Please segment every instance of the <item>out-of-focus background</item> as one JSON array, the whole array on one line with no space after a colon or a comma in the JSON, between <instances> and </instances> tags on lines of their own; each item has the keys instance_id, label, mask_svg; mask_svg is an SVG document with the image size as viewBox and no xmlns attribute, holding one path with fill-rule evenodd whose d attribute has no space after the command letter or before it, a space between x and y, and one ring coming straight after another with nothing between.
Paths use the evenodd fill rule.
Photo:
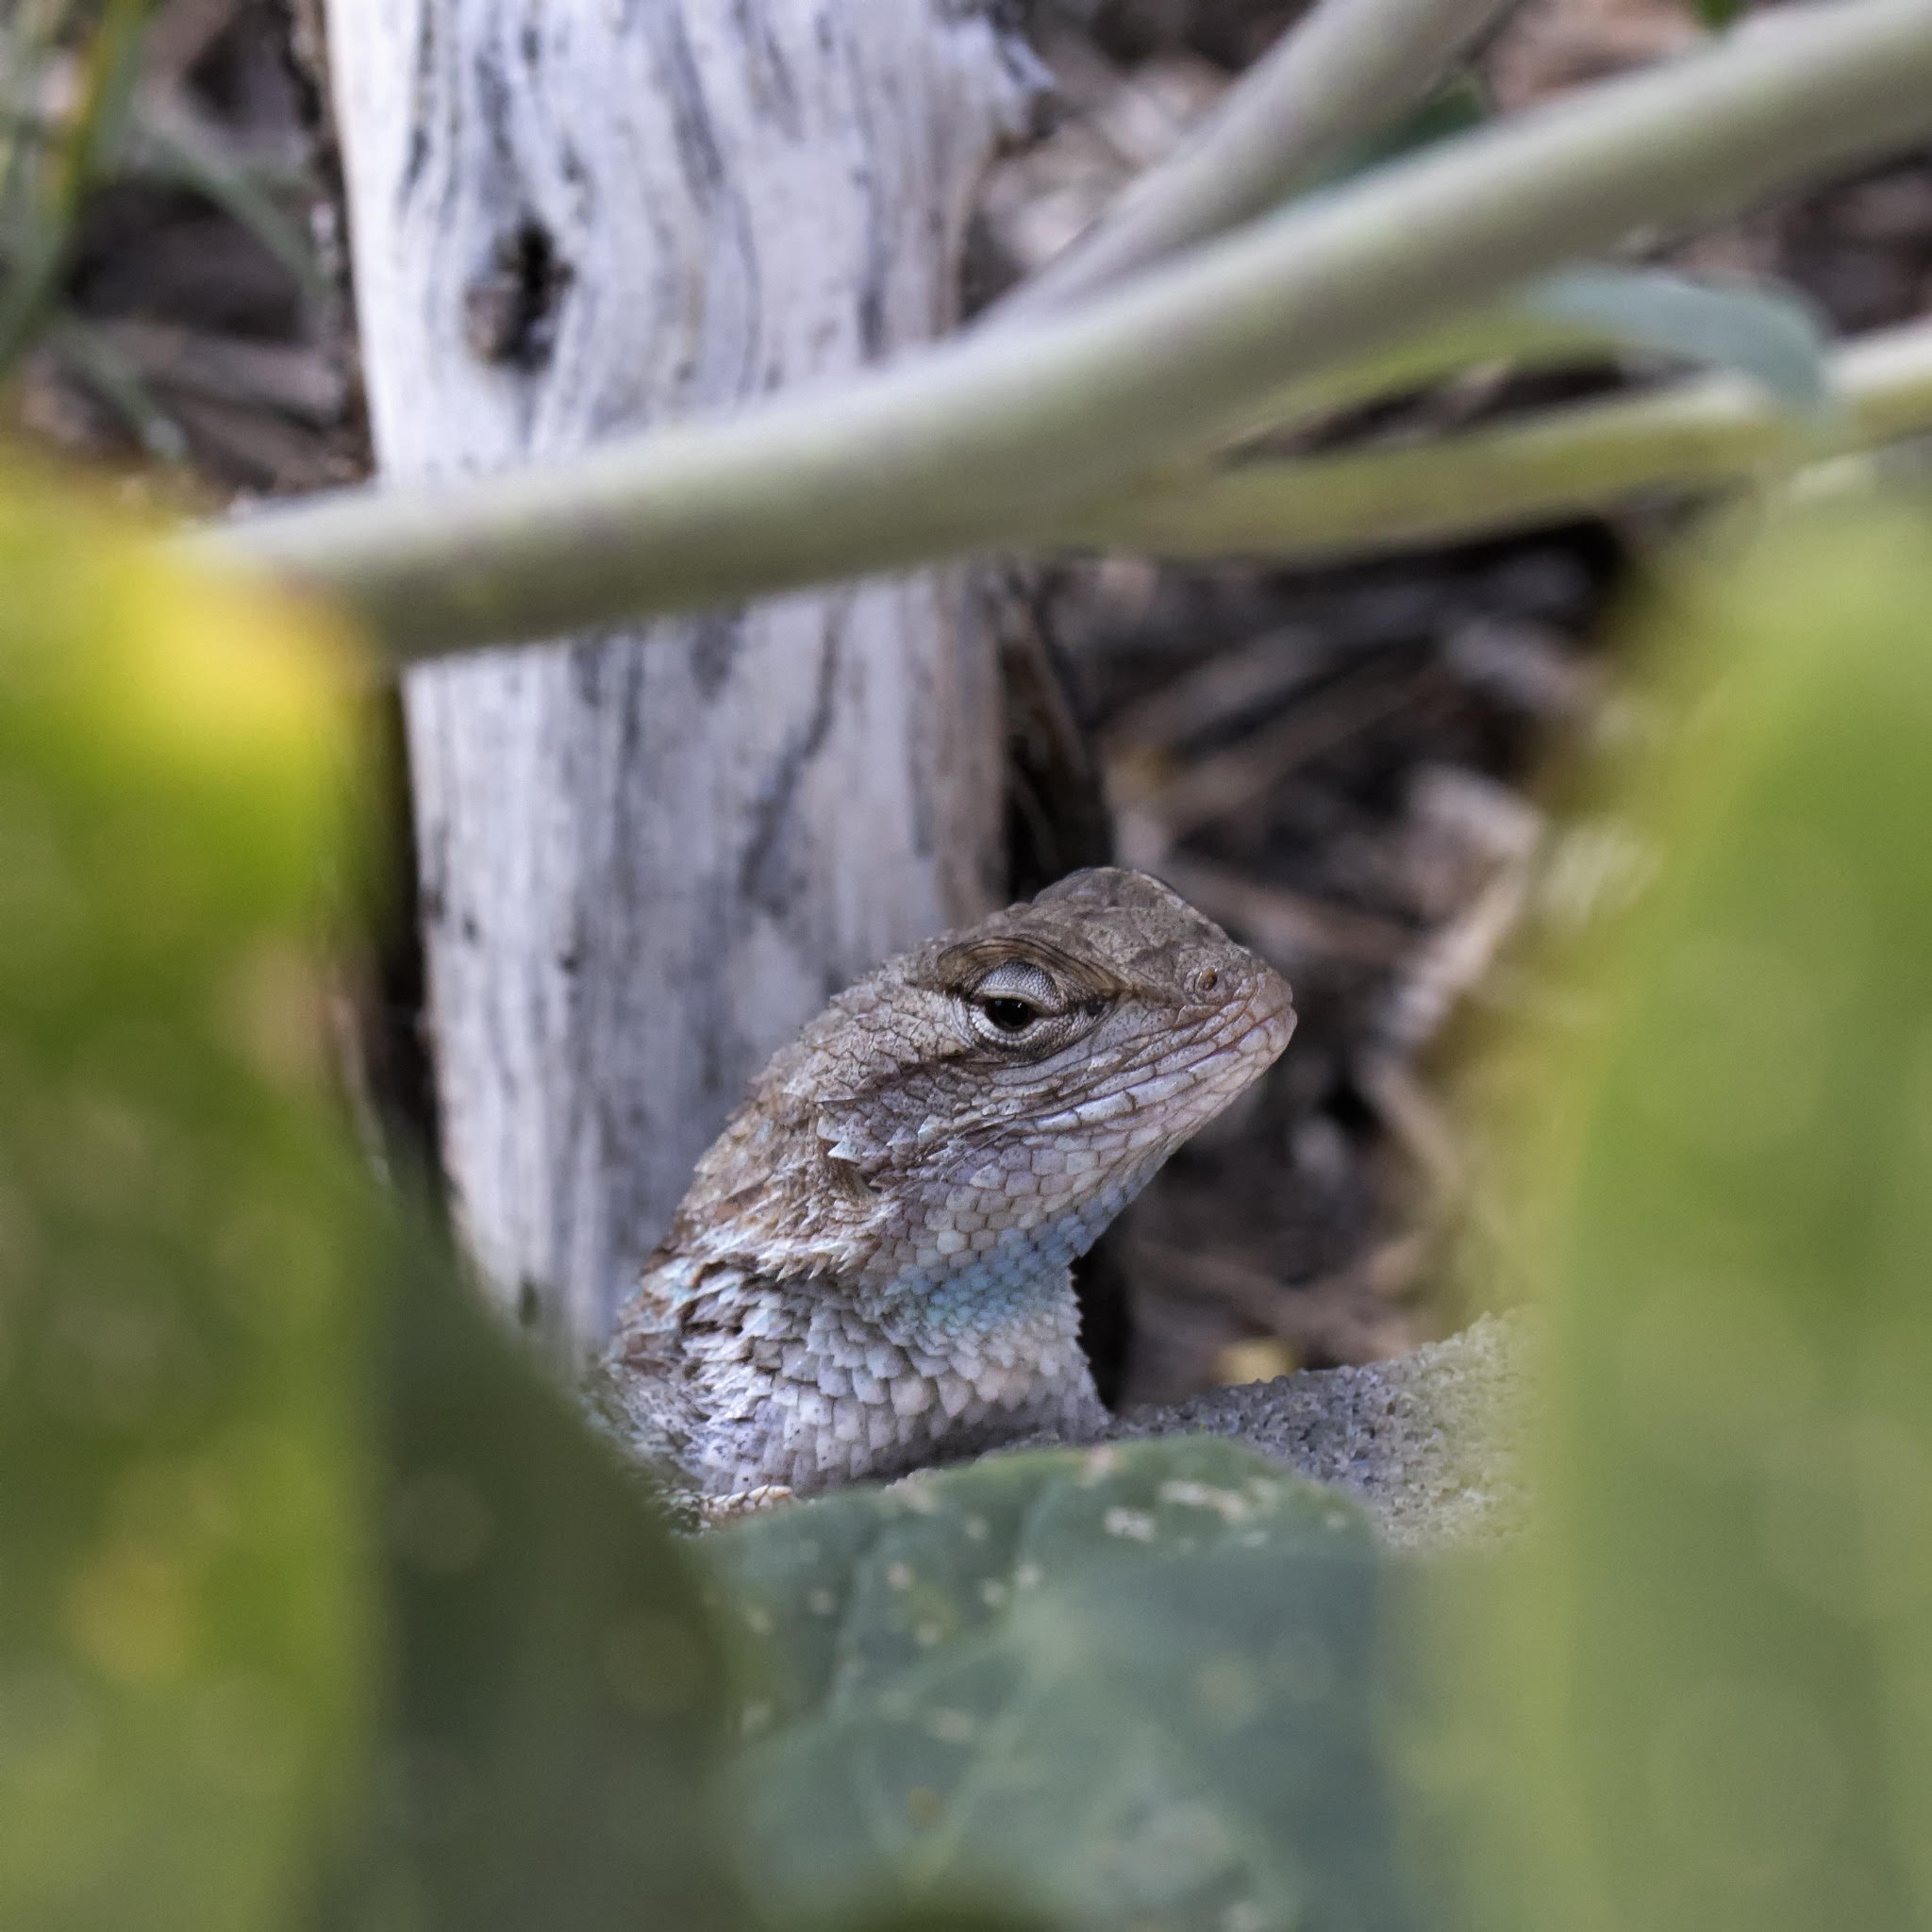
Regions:
<instances>
[{"instance_id":1,"label":"out-of-focus background","mask_svg":"<svg viewBox=\"0 0 1932 1932\"><path fill-rule=\"evenodd\" d=\"M1605 858L1580 835L1551 838L1547 777L1565 757L1636 728L1602 654L1604 623L1682 518L1641 507L1488 541L1329 569L1161 565L1124 555L1014 569L1009 620L1030 635L1007 656L1008 887L1026 893L1071 866L1109 858L1156 871L1291 977L1301 1017L1294 1049L1245 1103L1178 1155L1089 1264L1102 1354L1119 1398L1169 1402L1213 1384L1399 1354L1466 1315L1441 1239L1468 1182L1441 1074L1459 1025L1507 1009L1523 990L1494 967L1520 930ZM69 455L121 471L129 491L209 509L357 481L370 473L338 175L313 0L168 0L149 29L135 166L89 204L52 324L25 358L8 402L17 427ZM987 175L969 237L967 303L976 308L1061 251L1139 173L1167 157L1297 10L1239 0L1069 0L1039 9L1032 35L1057 90L1050 131ZM1782 277L1849 334L1932 313L1932 156L1913 156L1705 234L1659 258L1704 271ZM1514 110L1687 48L1701 31L1677 0L1531 0L1489 38L1460 111ZM1646 380L1612 363L1547 375L1478 370L1413 400L1346 413L1303 437L1298 448L1381 447ZM419 1025L423 969L404 906L361 1030L379 1105L403 1132L433 1145L437 1126ZM409 875L407 801L390 808L402 878Z\"/></svg>"}]
</instances>

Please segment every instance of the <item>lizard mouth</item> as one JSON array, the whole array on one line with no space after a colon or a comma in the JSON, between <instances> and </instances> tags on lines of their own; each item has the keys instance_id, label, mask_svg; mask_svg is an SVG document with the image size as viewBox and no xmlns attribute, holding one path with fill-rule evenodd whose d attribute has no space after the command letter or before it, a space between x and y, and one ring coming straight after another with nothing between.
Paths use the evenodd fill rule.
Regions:
<instances>
[{"instance_id":1,"label":"lizard mouth","mask_svg":"<svg viewBox=\"0 0 1932 1932\"><path fill-rule=\"evenodd\" d=\"M1257 959L1258 983L1249 1000L1250 1024L1242 1039L1243 1046L1251 1043L1257 1052L1266 1053L1262 1065L1271 1064L1285 1049L1292 1036L1297 1021L1290 983L1280 974Z\"/></svg>"}]
</instances>

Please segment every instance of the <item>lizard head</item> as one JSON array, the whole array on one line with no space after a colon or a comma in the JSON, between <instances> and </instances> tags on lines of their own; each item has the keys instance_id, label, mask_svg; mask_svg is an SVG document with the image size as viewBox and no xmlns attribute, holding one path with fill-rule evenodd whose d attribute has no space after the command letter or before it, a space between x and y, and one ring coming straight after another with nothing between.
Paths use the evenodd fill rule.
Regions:
<instances>
[{"instance_id":1,"label":"lizard head","mask_svg":"<svg viewBox=\"0 0 1932 1932\"><path fill-rule=\"evenodd\" d=\"M1078 872L1026 903L995 914L963 936L936 942L908 963L908 989L924 996L935 1031L950 1030L947 1048L907 1090L927 1108L929 1143L1047 1153L1025 1169L1043 1177L1055 1171L1054 1154L1072 1158L1062 1172L1098 1174L1164 1157L1248 1087L1286 1046L1295 1022L1288 984L1159 882L1139 873L1108 868Z\"/></svg>"},{"instance_id":2,"label":"lizard head","mask_svg":"<svg viewBox=\"0 0 1932 1932\"><path fill-rule=\"evenodd\" d=\"M989 1319L1062 1273L1175 1147L1244 1091L1284 1050L1295 1022L1287 982L1169 890L1145 874L1109 868L1076 873L1039 895L888 964L843 993L768 1068L699 1170L673 1239L680 1248L787 1275L831 1275L887 1301L931 1297L964 1320Z\"/></svg>"}]
</instances>

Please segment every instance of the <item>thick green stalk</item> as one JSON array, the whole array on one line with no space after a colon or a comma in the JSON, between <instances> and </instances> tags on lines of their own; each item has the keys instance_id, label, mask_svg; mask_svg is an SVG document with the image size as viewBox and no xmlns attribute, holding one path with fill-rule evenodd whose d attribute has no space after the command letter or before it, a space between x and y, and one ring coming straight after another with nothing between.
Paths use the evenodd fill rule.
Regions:
<instances>
[{"instance_id":1,"label":"thick green stalk","mask_svg":"<svg viewBox=\"0 0 1932 1932\"><path fill-rule=\"evenodd\" d=\"M947 344L839 390L786 396L721 423L686 425L612 442L567 462L442 488L347 496L271 514L190 541L203 555L260 566L351 604L401 659L748 596L989 546L1036 544L1057 516L1232 425L1273 387L1433 325L1557 262L1611 243L1638 225L1711 215L1857 158L1884 152L1932 127L1932 8L1923 0L1848 0L1829 9L1780 18L1721 48L1491 126L1197 251L1065 316Z\"/></svg>"},{"instance_id":2,"label":"thick green stalk","mask_svg":"<svg viewBox=\"0 0 1932 1932\"><path fill-rule=\"evenodd\" d=\"M1421 98L1458 51L1501 12L1509 0L1322 0L1229 93L1201 137L1129 190L1120 207L990 311L988 326L1062 309L1191 245L1231 229L1311 185L1346 146L1385 127Z\"/></svg>"},{"instance_id":3,"label":"thick green stalk","mask_svg":"<svg viewBox=\"0 0 1932 1932\"><path fill-rule=\"evenodd\" d=\"M1827 426L1806 421L1758 387L1730 376L1706 378L1616 400L1553 410L1524 421L1405 448L1241 465L1213 475L1172 475L1142 492L1091 506L1055 527L1063 541L1134 549L1170 558L1246 555L1315 559L1477 536L1597 508L1641 494L1689 491L1731 483L1757 472L1932 428L1932 322L1871 336L1832 358L1832 384L1842 413Z\"/></svg>"}]
</instances>

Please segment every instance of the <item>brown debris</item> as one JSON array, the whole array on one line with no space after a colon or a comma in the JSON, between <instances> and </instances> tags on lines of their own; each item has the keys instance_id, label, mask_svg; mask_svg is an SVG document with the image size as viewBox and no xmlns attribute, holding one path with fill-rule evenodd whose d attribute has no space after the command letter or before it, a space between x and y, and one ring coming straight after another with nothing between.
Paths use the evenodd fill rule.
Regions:
<instances>
[{"instance_id":1,"label":"brown debris","mask_svg":"<svg viewBox=\"0 0 1932 1932\"><path fill-rule=\"evenodd\" d=\"M1101 1264L1126 1276L1135 1331L1126 1398L1173 1402L1227 1376L1359 1361L1405 1351L1461 1317L1442 1265L1471 1176L1440 1062L1463 1010L1511 1008L1545 996L1507 967L1510 938L1526 920L1565 921L1640 863L1591 826L1549 826L1530 792L1554 754L1643 728L1598 650L1598 632L1624 572L1624 544L1667 532L1668 525L1576 525L1344 570L1274 571L1254 565L1163 567L1124 556L1061 562L1041 573L1035 602L1049 641L1070 663L1080 713L1096 735L1121 860L1154 871L1293 979L1302 1021L1294 1043L1248 1104L1179 1154L1130 1212ZM983 256L1012 275L1038 267L1129 187L1135 144L1120 128L1158 125L1147 100L1208 101L1197 60L1236 68L1263 50L1288 11L1200 0L1102 0L1043 49L1060 75L1066 112L1051 141L1006 163L982 206ZM1924 158L1890 165L1674 245L1661 258L1697 270L1781 275L1811 294L1841 330L1898 322L1932 308L1932 165ZM1479 63L1499 108L1512 110L1693 47L1705 35L1680 0L1532 0L1491 40ZM1493 369L1324 429L1324 445L1412 438L1620 382L1612 370L1528 379ZM1239 36L1244 21L1258 36L1230 59L1215 34Z\"/></svg>"},{"instance_id":2,"label":"brown debris","mask_svg":"<svg viewBox=\"0 0 1932 1932\"><path fill-rule=\"evenodd\" d=\"M272 0L170 0L156 10L144 45L142 115L214 167L248 180L296 234L309 237L320 275L339 285L326 301L305 286L264 238L200 192L145 163L95 194L76 236L65 293L69 314L89 332L94 367L114 366L148 412L144 426L89 373L88 358L52 338L24 366L11 410L17 425L75 456L125 467L179 449L203 499L301 492L361 480L370 469L338 211L330 192L317 94L291 61L287 11Z\"/></svg>"}]
</instances>

